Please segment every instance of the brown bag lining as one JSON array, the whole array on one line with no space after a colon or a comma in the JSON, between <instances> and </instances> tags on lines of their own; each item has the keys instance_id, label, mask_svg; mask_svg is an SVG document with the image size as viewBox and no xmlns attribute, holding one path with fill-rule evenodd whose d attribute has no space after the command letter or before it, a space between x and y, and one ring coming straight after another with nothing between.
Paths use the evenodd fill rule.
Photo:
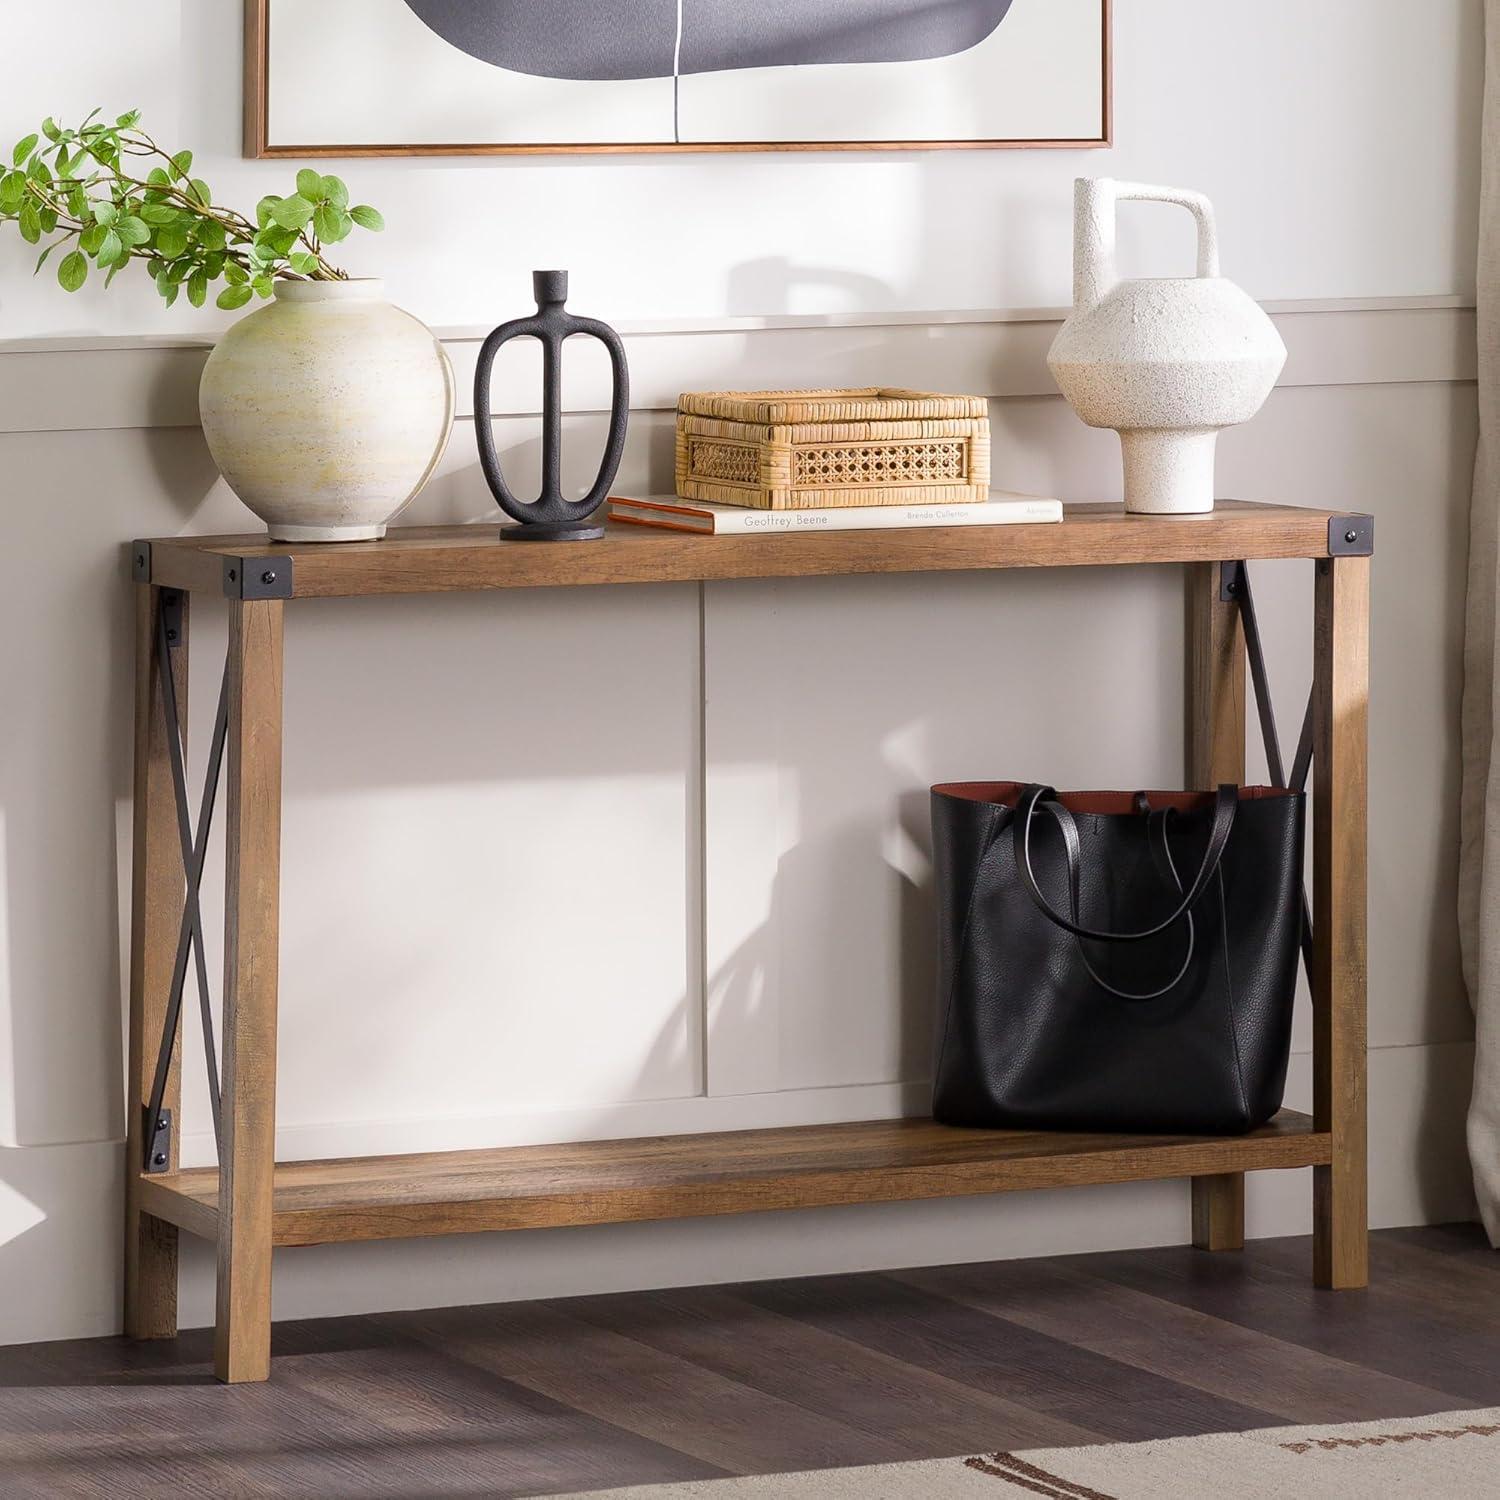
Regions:
<instances>
[{"instance_id":1,"label":"brown bag lining","mask_svg":"<svg viewBox=\"0 0 1500 1500\"><path fill-rule=\"evenodd\" d=\"M1074 814L1129 815L1135 812L1138 793L1131 791L1058 792L1057 800ZM964 782L939 784L932 787L932 793L1015 808L1027 784L1014 782ZM1147 790L1143 793L1153 810L1166 807L1184 813L1212 808L1216 795L1213 791ZM1241 786L1238 800L1245 801L1301 795L1288 789L1265 786Z\"/></svg>"}]
</instances>

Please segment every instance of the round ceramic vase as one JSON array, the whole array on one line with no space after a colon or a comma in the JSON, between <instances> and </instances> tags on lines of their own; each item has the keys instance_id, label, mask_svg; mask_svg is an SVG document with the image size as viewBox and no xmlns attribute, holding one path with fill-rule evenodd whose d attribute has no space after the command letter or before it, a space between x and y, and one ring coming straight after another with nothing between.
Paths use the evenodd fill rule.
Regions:
<instances>
[{"instance_id":1,"label":"round ceramic vase","mask_svg":"<svg viewBox=\"0 0 1500 1500\"><path fill-rule=\"evenodd\" d=\"M365 540L383 537L387 525L424 486L445 450L455 413L455 381L448 355L422 322L384 300L384 282L373 280L278 281L273 300L239 321L219 340L208 359L199 388L203 434L218 468L240 499L265 522L272 540L302 543Z\"/></svg>"},{"instance_id":2,"label":"round ceramic vase","mask_svg":"<svg viewBox=\"0 0 1500 1500\"><path fill-rule=\"evenodd\" d=\"M1186 190L1101 179L1077 179L1075 193L1074 309L1055 339L1047 360L1060 389L1085 423L1118 431L1123 449L1125 510L1145 514L1191 514L1213 510L1215 445L1219 430L1253 418L1268 395L1286 359L1286 349L1270 318L1241 288L1219 274L1218 243L1211 204L1203 195ZM1197 277L1121 279L1115 273L1115 206L1128 198L1175 203L1192 211L1199 225Z\"/></svg>"}]
</instances>

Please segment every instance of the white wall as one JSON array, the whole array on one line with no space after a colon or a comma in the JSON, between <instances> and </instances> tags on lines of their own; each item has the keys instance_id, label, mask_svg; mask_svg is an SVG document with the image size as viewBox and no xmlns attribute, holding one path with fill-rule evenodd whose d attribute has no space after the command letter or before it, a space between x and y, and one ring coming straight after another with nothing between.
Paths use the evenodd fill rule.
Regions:
<instances>
[{"instance_id":1,"label":"white wall","mask_svg":"<svg viewBox=\"0 0 1500 1500\"><path fill-rule=\"evenodd\" d=\"M350 270L388 276L396 299L433 325L497 322L524 302L532 266L570 266L577 305L612 318L1062 305L1070 298L1070 178L1088 172L1194 185L1212 196L1219 211L1227 272L1262 299L1445 293L1471 290L1481 32L1478 0L1257 0L1116 0L1115 149L1109 152L995 151L353 161L344 170L358 197L384 210L389 230L346 243ZM252 203L265 191L288 191L297 163L239 160L240 0L78 0L69 7L64 63L52 7L2 0L9 65L0 114L6 144L45 116L139 106L162 139L192 147L198 168L220 198ZM161 311L145 278L68 297L25 280L32 259L11 242L0 251L0 338L43 333L173 331L221 326L221 312ZM1127 209L1122 245L1125 269L1192 267L1187 217L1160 207Z\"/></svg>"},{"instance_id":2,"label":"white wall","mask_svg":"<svg viewBox=\"0 0 1500 1500\"><path fill-rule=\"evenodd\" d=\"M1170 782L1181 774L1181 587L1173 573L863 580L307 604L290 611L280 1115L282 1154L313 1155L872 1115L920 1105L925 1062L924 786L949 776L1034 773L1074 784ZM1067 299L1070 178L1085 170L1194 184L1217 198L1229 271L1259 296L1367 299L1279 317L1293 357L1265 413L1222 444L1222 492L1373 510L1378 516L1372 741L1372 1210L1386 1224L1467 1212L1461 1124L1470 1049L1451 915L1462 540L1473 433L1472 316L1443 299L1406 307L1368 299L1468 292L1478 86L1476 2L1224 6L1120 0L1114 152L350 164L347 174L393 224L363 262L431 323L475 327L516 311L533 264L571 265L580 306L627 323L638 404L622 482L669 481L671 393L688 385L890 380L990 393L998 482L1085 499L1119 494L1117 450L1046 393L1047 320L931 316L936 307L1054 305ZM12 235L0 249L0 495L7 523L0 803L0 1283L32 1292L0 1300L0 1338L66 1336L116 1327L121 1115L119 1016L128 855L129 605L117 547L130 536L244 528L191 423L198 335L223 315L159 310L143 286L71 298L30 274ZM985 1201L289 1253L277 1262L278 1315L1183 1239L1186 1189L1170 1184ZM254 198L296 165L238 161L236 0L156 1L70 23L70 77L15 69L0 108L0 139L45 113L141 103L223 196ZM1286 733L1292 733L1308 668L1306 569L1275 565L1261 587ZM468 421L411 519L487 519ZM1307 1182L1294 1173L1254 1183L1252 1233L1293 1232L1307 1223ZM223 613L208 603L195 620L192 697L199 756L222 648ZM1141 212L1126 233L1132 262L1188 263L1187 224ZM196 1030L189 1026L184 1113L190 1159L210 1153ZM211 1256L188 1254L184 1320L211 1315ZM839 324L713 325L723 314L847 314ZM498 435L516 463L535 463L531 423L506 414ZM548 884L583 894L586 936L548 910ZM1437 818L1416 829L1399 816L1413 785L1432 789ZM1307 1097L1305 1014L1290 1103ZM69 347L43 335L152 335ZM506 382L501 411L528 409L521 378Z\"/></svg>"}]
</instances>

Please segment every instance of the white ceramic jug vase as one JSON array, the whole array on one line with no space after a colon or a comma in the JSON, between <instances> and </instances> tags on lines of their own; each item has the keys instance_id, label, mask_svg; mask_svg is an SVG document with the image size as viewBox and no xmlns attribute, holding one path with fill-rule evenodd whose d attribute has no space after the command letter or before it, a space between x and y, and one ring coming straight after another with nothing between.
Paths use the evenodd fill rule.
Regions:
<instances>
[{"instance_id":1,"label":"white ceramic jug vase","mask_svg":"<svg viewBox=\"0 0 1500 1500\"><path fill-rule=\"evenodd\" d=\"M1125 508L1136 513L1181 514L1211 511L1214 501L1214 452L1218 430L1252 418L1270 392L1286 358L1285 346L1268 316L1244 291L1220 275L1213 207L1203 195L1191 191L1103 179L1078 179L1075 186L1074 309L1053 343L1047 361L1060 388L1083 422L1119 431L1123 453ZM1118 280L1115 269L1115 213L1120 200L1152 200L1182 205L1194 214L1198 226L1197 277Z\"/></svg>"}]
</instances>

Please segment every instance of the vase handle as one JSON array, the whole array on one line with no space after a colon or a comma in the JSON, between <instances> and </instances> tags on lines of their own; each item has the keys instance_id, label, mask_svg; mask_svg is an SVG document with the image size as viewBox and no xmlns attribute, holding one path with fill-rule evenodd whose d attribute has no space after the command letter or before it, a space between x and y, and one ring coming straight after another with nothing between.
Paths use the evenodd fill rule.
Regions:
<instances>
[{"instance_id":1,"label":"vase handle","mask_svg":"<svg viewBox=\"0 0 1500 1500\"><path fill-rule=\"evenodd\" d=\"M1212 203L1204 194L1191 190L1129 182L1117 181L1113 184L1115 201L1153 201L1174 204L1192 211L1197 223L1197 277L1216 277L1220 276L1217 231Z\"/></svg>"}]
</instances>

